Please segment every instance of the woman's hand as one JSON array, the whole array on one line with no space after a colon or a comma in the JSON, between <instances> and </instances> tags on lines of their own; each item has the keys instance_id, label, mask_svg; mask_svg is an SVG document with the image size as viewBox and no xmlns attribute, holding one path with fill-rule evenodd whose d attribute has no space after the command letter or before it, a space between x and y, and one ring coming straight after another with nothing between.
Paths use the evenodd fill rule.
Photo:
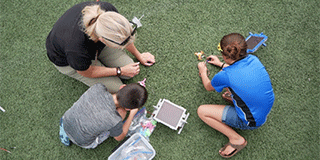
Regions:
<instances>
[{"instance_id":1,"label":"woman's hand","mask_svg":"<svg viewBox=\"0 0 320 160\"><path fill-rule=\"evenodd\" d=\"M207 68L205 62L199 62L198 65L199 73L200 78L201 76L202 75L207 75Z\"/></svg>"},{"instance_id":2,"label":"woman's hand","mask_svg":"<svg viewBox=\"0 0 320 160\"><path fill-rule=\"evenodd\" d=\"M129 64L123 67L121 67L121 76L124 76L132 78L133 77L138 74L139 74L140 70L139 64L141 63L139 62L135 63Z\"/></svg>"},{"instance_id":3,"label":"woman's hand","mask_svg":"<svg viewBox=\"0 0 320 160\"><path fill-rule=\"evenodd\" d=\"M141 63L142 64L146 66L152 66L155 62L155 58L153 54L152 56L152 54L148 52L143 52L145 53L142 53L140 58L139 60Z\"/></svg>"},{"instance_id":4,"label":"woman's hand","mask_svg":"<svg viewBox=\"0 0 320 160\"><path fill-rule=\"evenodd\" d=\"M142 64L146 66L152 66L155 62L155 58L151 53L147 52L145 52L141 54L137 49L134 44L135 43L130 43L132 44L129 44L126 48L129 52L133 54L141 63Z\"/></svg>"},{"instance_id":5,"label":"woman's hand","mask_svg":"<svg viewBox=\"0 0 320 160\"><path fill-rule=\"evenodd\" d=\"M222 63L217 56L213 55L211 55L206 58L208 62L209 63L217 66L221 66L222 64Z\"/></svg>"}]
</instances>

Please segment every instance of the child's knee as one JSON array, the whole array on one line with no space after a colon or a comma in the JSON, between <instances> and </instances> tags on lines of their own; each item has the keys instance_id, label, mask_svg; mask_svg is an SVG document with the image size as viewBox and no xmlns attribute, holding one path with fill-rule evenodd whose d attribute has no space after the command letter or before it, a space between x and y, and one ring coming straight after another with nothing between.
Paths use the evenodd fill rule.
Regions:
<instances>
[{"instance_id":1,"label":"child's knee","mask_svg":"<svg viewBox=\"0 0 320 160\"><path fill-rule=\"evenodd\" d=\"M204 105L202 105L198 107L197 112L197 113L199 117L203 117L206 111L205 112L205 108Z\"/></svg>"}]
</instances>

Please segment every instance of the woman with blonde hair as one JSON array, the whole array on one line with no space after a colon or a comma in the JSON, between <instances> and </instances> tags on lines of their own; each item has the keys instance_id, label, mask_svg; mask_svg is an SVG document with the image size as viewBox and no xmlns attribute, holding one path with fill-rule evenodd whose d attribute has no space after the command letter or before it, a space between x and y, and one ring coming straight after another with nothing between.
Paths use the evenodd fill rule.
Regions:
<instances>
[{"instance_id":1,"label":"woman with blonde hair","mask_svg":"<svg viewBox=\"0 0 320 160\"><path fill-rule=\"evenodd\" d=\"M50 60L60 72L78 80L89 86L99 83L103 83L107 88L109 92L113 93L117 92L122 83L121 79L129 79L139 74L140 70L139 65L140 63L146 66L150 66L155 63L155 59L153 55L148 52L140 53L135 46L133 42L135 38L136 25L129 22L125 17L118 13L117 9L112 4L105 2L84 2L74 6L65 12L54 25L46 40L47 54ZM125 49L137 58L140 62L135 63L123 49Z\"/></svg>"}]
</instances>

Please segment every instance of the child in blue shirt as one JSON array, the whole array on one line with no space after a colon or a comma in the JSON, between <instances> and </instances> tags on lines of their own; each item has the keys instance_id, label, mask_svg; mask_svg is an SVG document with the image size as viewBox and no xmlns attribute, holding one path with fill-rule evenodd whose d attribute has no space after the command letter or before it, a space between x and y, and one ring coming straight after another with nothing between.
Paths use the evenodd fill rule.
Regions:
<instances>
[{"instance_id":1,"label":"child in blue shirt","mask_svg":"<svg viewBox=\"0 0 320 160\"><path fill-rule=\"evenodd\" d=\"M234 106L210 104L206 105L201 105L198 109L198 114L201 119L210 126L227 136L229 139L229 143L219 150L219 154L223 157L228 158L234 155L246 146L247 142L244 137L235 132L231 127L242 129L256 129L265 123L274 101L274 94L269 76L265 68L256 56L247 54L247 45L244 37L237 33L232 33L223 37L220 43L222 51L222 56L225 62L224 64L219 60L217 56L212 55L207 57L208 63L221 67L223 69L215 75L210 82L207 73L207 68L204 62L198 63L199 75L202 80L204 87L209 91L215 91L220 92L225 88L227 91L221 96L225 99L233 103Z\"/></svg>"}]
</instances>

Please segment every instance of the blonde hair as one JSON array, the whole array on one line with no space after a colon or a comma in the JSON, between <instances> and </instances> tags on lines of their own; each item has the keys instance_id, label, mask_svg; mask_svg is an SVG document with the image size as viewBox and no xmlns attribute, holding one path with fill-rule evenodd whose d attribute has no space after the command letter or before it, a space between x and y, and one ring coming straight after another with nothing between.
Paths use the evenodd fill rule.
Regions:
<instances>
[{"instance_id":1,"label":"blonde hair","mask_svg":"<svg viewBox=\"0 0 320 160\"><path fill-rule=\"evenodd\" d=\"M111 11L107 11L107 12L101 9L100 5L94 5L90 6L86 6L82 11L82 21L83 31L88 35L90 39L94 41L98 41L101 36L105 37L119 43L121 43L131 35L130 39L126 45L121 46L107 40L105 40L108 45L109 46L122 49L126 47L126 46L127 45L133 42L135 38L135 36L131 36L133 29L131 25L127 19L119 13Z\"/></svg>"}]
</instances>

